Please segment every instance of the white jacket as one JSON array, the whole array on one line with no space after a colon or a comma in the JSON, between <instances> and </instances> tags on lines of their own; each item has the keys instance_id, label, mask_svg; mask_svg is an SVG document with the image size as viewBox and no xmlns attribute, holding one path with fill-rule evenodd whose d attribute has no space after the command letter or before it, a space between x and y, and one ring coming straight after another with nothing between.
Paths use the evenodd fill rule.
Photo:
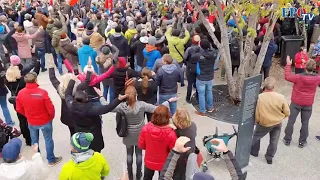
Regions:
<instances>
[{"instance_id":1,"label":"white jacket","mask_svg":"<svg viewBox=\"0 0 320 180\"><path fill-rule=\"evenodd\" d=\"M41 156L40 153L37 153L32 156L32 160L30 161L26 160L23 156L17 162L8 164L9 163L4 163L0 164L0 179L3 180L42 180L47 178L49 170L45 167Z\"/></svg>"}]
</instances>

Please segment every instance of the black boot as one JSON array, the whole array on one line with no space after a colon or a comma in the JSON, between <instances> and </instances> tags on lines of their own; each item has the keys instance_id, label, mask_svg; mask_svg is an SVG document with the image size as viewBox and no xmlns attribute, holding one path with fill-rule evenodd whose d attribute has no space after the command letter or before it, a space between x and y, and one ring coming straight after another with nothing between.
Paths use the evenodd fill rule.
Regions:
<instances>
[{"instance_id":1,"label":"black boot","mask_svg":"<svg viewBox=\"0 0 320 180\"><path fill-rule=\"evenodd\" d=\"M142 176L142 172L141 169L137 169L136 180L141 180Z\"/></svg>"},{"instance_id":2,"label":"black boot","mask_svg":"<svg viewBox=\"0 0 320 180\"><path fill-rule=\"evenodd\" d=\"M130 168L128 168L128 176L129 180L133 180L133 174L132 167Z\"/></svg>"}]
</instances>

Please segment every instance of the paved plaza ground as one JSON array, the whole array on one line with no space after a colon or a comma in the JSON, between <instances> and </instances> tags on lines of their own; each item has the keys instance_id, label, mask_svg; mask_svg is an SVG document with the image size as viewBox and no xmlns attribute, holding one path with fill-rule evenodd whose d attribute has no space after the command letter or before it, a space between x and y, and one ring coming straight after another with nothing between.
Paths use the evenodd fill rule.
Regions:
<instances>
[{"instance_id":1,"label":"paved plaza ground","mask_svg":"<svg viewBox=\"0 0 320 180\"><path fill-rule=\"evenodd\" d=\"M315 140L315 135L320 135L320 92L317 92L313 109L313 114L310 120L308 146L302 149L298 148L299 129L301 128L300 117L297 118L294 131L293 140L290 147L285 146L280 140L278 150L272 165L268 165L264 159L264 155L269 141L269 137L265 137L261 142L261 150L258 158L250 156L250 164L248 168L248 180L320 180L320 168L319 164L320 160L320 141ZM53 121L53 136L55 147L55 156L63 156L63 162L50 169L50 173L47 180L58 180L59 173L63 164L70 159L69 132L67 126L63 125L60 120L60 111L61 105L60 98L51 84L48 77L48 72L40 74L38 80L40 87L48 91L56 110L55 118ZM103 132L105 147L102 152L108 161L110 166L110 175L105 179L110 180L116 180L122 174L123 168L126 163L126 156L125 147L122 143L122 139L117 136L115 129L115 113L109 113L103 116ZM187 108L193 120L198 128L197 145L206 156L206 152L202 144L202 137L214 133L215 127L219 127L219 132L233 132L231 124L220 122L210 118L197 116L194 112L194 107L185 102L186 87L179 88L179 107ZM292 84L283 80L283 70L280 68L273 68L271 75L275 77L279 80L276 90L280 93L284 94L289 103L292 89ZM223 161L211 161L209 168L209 172L218 180L226 180L231 179ZM22 146L22 154L31 159L31 147ZM42 151L42 157L45 158L45 148L42 134L40 134L40 148ZM230 150L234 152L236 141L235 137L230 142L229 146ZM12 107L9 104L11 115L18 125L18 120ZM216 72L215 84L219 84L224 83L219 81L219 72ZM284 135L283 131L286 125L286 121L284 121L282 130L281 139Z\"/></svg>"}]
</instances>

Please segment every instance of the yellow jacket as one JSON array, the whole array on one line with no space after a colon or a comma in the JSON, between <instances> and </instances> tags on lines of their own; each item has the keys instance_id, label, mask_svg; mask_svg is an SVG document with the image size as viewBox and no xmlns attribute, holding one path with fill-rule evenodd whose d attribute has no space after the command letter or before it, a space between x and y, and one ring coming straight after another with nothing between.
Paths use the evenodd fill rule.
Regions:
<instances>
[{"instance_id":1,"label":"yellow jacket","mask_svg":"<svg viewBox=\"0 0 320 180\"><path fill-rule=\"evenodd\" d=\"M108 163L102 154L98 153L99 152L94 152L93 156L91 157L87 160L83 162L78 164L71 160L65 164L63 166L60 175L59 180L101 180L101 177L106 177L109 173L109 168L110 170Z\"/></svg>"},{"instance_id":2,"label":"yellow jacket","mask_svg":"<svg viewBox=\"0 0 320 180\"><path fill-rule=\"evenodd\" d=\"M185 31L185 37L181 39L180 37L176 37L171 35L172 31L172 28L169 28L165 34L166 38L168 42L168 46L170 54L171 55L173 59L178 60L176 61L180 63L183 61L184 51L185 47L183 46L189 41L190 35L188 31ZM176 47L176 48L174 47L175 45ZM180 51L180 55L179 53Z\"/></svg>"},{"instance_id":3,"label":"yellow jacket","mask_svg":"<svg viewBox=\"0 0 320 180\"><path fill-rule=\"evenodd\" d=\"M259 95L257 103L255 116L256 120L256 122L265 127L270 127L281 123L283 119L284 119L290 115L290 109L288 104L284 96L276 92L270 91L272 92L263 92L263 93Z\"/></svg>"}]
</instances>

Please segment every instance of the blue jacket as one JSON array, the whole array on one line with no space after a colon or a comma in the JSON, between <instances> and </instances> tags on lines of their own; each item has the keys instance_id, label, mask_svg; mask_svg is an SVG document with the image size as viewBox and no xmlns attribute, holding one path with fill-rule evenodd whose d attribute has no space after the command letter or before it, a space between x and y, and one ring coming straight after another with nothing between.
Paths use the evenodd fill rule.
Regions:
<instances>
[{"instance_id":1,"label":"blue jacket","mask_svg":"<svg viewBox=\"0 0 320 180\"><path fill-rule=\"evenodd\" d=\"M145 60L147 60L146 64L146 68L147 66L150 70L152 69L154 65L156 60L162 57L161 56L161 55L159 51L157 50L150 51L148 52L145 47L143 50L143 55Z\"/></svg>"},{"instance_id":2,"label":"blue jacket","mask_svg":"<svg viewBox=\"0 0 320 180\"><path fill-rule=\"evenodd\" d=\"M98 74L99 74L99 70L95 60L97 56L97 53L91 46L87 45L83 45L78 51L79 62L81 67L82 71L84 71L84 67L86 66L89 59L89 57L91 57L92 65L94 69L94 71Z\"/></svg>"},{"instance_id":3,"label":"blue jacket","mask_svg":"<svg viewBox=\"0 0 320 180\"><path fill-rule=\"evenodd\" d=\"M262 67L270 67L272 64L272 59L273 55L277 52L278 48L278 47L274 41L275 40L271 40L268 46L268 47L265 57ZM259 46L255 52L256 55L258 56L260 52L261 46L260 47Z\"/></svg>"}]
</instances>

